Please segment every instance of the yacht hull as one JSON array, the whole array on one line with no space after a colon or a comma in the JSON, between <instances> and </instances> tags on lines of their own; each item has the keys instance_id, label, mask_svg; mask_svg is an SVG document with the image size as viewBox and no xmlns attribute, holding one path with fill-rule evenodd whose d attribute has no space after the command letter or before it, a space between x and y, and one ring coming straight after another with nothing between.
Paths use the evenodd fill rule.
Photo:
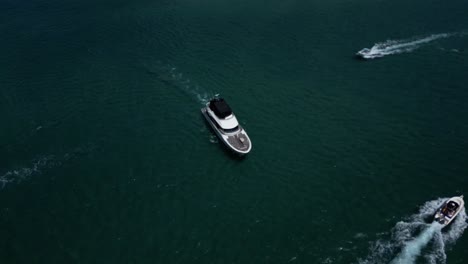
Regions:
<instances>
[{"instance_id":1,"label":"yacht hull","mask_svg":"<svg viewBox=\"0 0 468 264\"><path fill-rule=\"evenodd\" d=\"M250 139L244 129L239 125L239 130L235 132L231 133L225 133L219 129L210 117L207 111L206 107L201 109L201 111L206 120L214 131L218 137L228 149L235 153L239 155L244 155L250 152L252 146Z\"/></svg>"}]
</instances>

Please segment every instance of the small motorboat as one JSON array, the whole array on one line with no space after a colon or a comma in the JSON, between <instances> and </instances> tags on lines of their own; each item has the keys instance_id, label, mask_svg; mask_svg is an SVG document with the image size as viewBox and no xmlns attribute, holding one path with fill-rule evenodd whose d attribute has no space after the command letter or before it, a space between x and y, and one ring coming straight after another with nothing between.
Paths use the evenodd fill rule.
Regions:
<instances>
[{"instance_id":1,"label":"small motorboat","mask_svg":"<svg viewBox=\"0 0 468 264\"><path fill-rule=\"evenodd\" d=\"M201 111L207 121L220 139L229 149L238 154L243 155L251 151L252 145L250 139L245 131L238 122L236 117L227 103L223 98L214 98L207 103L205 107L201 109Z\"/></svg>"},{"instance_id":2,"label":"small motorboat","mask_svg":"<svg viewBox=\"0 0 468 264\"><path fill-rule=\"evenodd\" d=\"M368 59L368 57L370 54L371 50L367 48L365 48L359 51L355 54L358 58L363 59Z\"/></svg>"},{"instance_id":3,"label":"small motorboat","mask_svg":"<svg viewBox=\"0 0 468 264\"><path fill-rule=\"evenodd\" d=\"M392 49L392 47L380 47L376 45L375 45L371 48L365 48L359 51L355 54L358 59L367 60L379 58L383 57L390 54L398 53L400 51Z\"/></svg>"},{"instance_id":4,"label":"small motorboat","mask_svg":"<svg viewBox=\"0 0 468 264\"><path fill-rule=\"evenodd\" d=\"M450 224L456 217L460 212L463 209L464 205L463 195L459 196L456 196L446 200L436 212L433 220L444 226L446 226Z\"/></svg>"}]
</instances>

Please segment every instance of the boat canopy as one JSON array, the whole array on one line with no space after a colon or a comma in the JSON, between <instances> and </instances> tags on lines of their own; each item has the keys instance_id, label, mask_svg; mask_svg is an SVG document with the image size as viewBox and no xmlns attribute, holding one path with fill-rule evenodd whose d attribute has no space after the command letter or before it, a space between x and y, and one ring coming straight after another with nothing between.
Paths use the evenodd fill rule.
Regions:
<instances>
[{"instance_id":1,"label":"boat canopy","mask_svg":"<svg viewBox=\"0 0 468 264\"><path fill-rule=\"evenodd\" d=\"M459 206L456 202L452 201L449 201L444 207L443 209L442 207L441 213L446 216L450 218L454 215L457 210Z\"/></svg>"},{"instance_id":2,"label":"boat canopy","mask_svg":"<svg viewBox=\"0 0 468 264\"><path fill-rule=\"evenodd\" d=\"M456 202L452 201L451 201L447 204L447 208L451 210L456 210L458 208L458 204Z\"/></svg>"},{"instance_id":3,"label":"boat canopy","mask_svg":"<svg viewBox=\"0 0 468 264\"><path fill-rule=\"evenodd\" d=\"M225 118L232 114L232 110L223 98L217 98L212 100L211 99L209 106L212 111L220 118Z\"/></svg>"}]
</instances>

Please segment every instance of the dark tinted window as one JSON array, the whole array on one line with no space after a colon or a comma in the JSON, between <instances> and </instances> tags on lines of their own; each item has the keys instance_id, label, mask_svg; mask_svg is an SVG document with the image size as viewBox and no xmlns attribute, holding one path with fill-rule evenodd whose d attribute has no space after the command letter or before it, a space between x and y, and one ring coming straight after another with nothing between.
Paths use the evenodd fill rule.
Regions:
<instances>
[{"instance_id":1,"label":"dark tinted window","mask_svg":"<svg viewBox=\"0 0 468 264\"><path fill-rule=\"evenodd\" d=\"M237 125L235 128L229 129L223 129L223 131L227 132L225 133L230 133L235 132L239 130L239 128Z\"/></svg>"}]
</instances>

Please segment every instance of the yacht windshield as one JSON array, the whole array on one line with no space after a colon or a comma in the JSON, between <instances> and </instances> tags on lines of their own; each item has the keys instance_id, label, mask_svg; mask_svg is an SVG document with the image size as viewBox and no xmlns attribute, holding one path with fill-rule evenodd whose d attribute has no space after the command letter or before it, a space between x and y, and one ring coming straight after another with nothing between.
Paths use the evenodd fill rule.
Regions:
<instances>
[{"instance_id":1,"label":"yacht windshield","mask_svg":"<svg viewBox=\"0 0 468 264\"><path fill-rule=\"evenodd\" d=\"M229 129L223 129L224 132L228 133L232 133L238 131L239 127L237 125L235 128Z\"/></svg>"}]
</instances>

